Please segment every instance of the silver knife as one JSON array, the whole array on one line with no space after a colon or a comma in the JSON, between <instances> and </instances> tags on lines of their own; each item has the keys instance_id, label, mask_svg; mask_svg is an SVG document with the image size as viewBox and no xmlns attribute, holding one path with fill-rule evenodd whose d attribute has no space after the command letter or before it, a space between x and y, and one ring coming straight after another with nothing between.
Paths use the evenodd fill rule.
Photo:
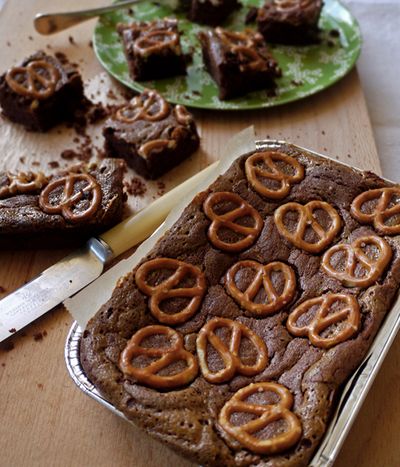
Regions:
<instances>
[{"instance_id":1,"label":"silver knife","mask_svg":"<svg viewBox=\"0 0 400 467\"><path fill-rule=\"evenodd\" d=\"M91 238L83 248L77 250L43 272L37 277L0 301L0 342L9 337L89 284L101 275L105 266L109 261L147 238L165 219L175 204L183 198L214 171L218 162L216 162L172 190L135 215L122 222L97 238Z\"/></svg>"}]
</instances>

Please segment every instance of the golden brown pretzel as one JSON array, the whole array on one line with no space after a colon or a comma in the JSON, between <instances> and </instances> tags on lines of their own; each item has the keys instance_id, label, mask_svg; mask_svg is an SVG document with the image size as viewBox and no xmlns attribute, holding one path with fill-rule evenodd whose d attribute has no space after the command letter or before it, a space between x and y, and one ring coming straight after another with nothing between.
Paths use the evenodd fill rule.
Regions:
<instances>
[{"instance_id":1,"label":"golden brown pretzel","mask_svg":"<svg viewBox=\"0 0 400 467\"><path fill-rule=\"evenodd\" d=\"M167 48L176 48L179 44L179 38L177 32L163 29L153 30L146 33L142 36L135 40L134 45L134 51L139 54L145 56L161 50Z\"/></svg>"},{"instance_id":2,"label":"golden brown pretzel","mask_svg":"<svg viewBox=\"0 0 400 467\"><path fill-rule=\"evenodd\" d=\"M275 211L274 216L276 226L280 234L286 238L297 247L311 253L319 253L331 243L340 230L341 226L341 220L339 215L335 209L328 203L318 200L314 200L304 205L294 202L287 203L281 206ZM332 222L326 231L319 223L313 214L316 209L322 209L328 214ZM296 227L294 232L290 232L285 225L284 220L286 213L296 211L299 216ZM312 228L319 238L318 242L311 243L304 240L307 227Z\"/></svg>"},{"instance_id":3,"label":"golden brown pretzel","mask_svg":"<svg viewBox=\"0 0 400 467\"><path fill-rule=\"evenodd\" d=\"M229 269L226 275L226 284L229 294L244 308L256 316L264 316L269 315L278 311L291 302L296 292L296 278L293 269L289 266L281 262L272 262L266 265L263 265L255 261L249 260L244 260L236 263ZM244 292L238 289L235 278L239 270L249 268L256 271L256 275L251 283ZM272 272L281 272L284 277L284 287L281 293L277 292L272 282ZM267 299L266 303L255 303L254 299L260 290L263 286Z\"/></svg>"},{"instance_id":4,"label":"golden brown pretzel","mask_svg":"<svg viewBox=\"0 0 400 467\"><path fill-rule=\"evenodd\" d=\"M164 119L169 113L169 105L163 97L154 91L146 90L140 95L133 98L129 104L117 110L115 114L115 118L123 123L132 123L138 120L144 120L152 122Z\"/></svg>"},{"instance_id":5,"label":"golden brown pretzel","mask_svg":"<svg viewBox=\"0 0 400 467\"><path fill-rule=\"evenodd\" d=\"M60 72L54 65L44 60L36 60L31 62L26 66L12 67L7 73L5 78L8 85L12 90L18 94L36 99L45 99L49 97L54 93L57 84L60 78ZM23 76L23 81L19 80L17 76Z\"/></svg>"},{"instance_id":6,"label":"golden brown pretzel","mask_svg":"<svg viewBox=\"0 0 400 467\"><path fill-rule=\"evenodd\" d=\"M304 177L304 167L295 159L283 153L275 151L264 151L255 153L246 160L245 165L245 170L247 179L254 190L263 196L274 199L282 199L288 195L292 184L300 182ZM284 172L276 165L275 161L281 161L291 166L294 171L293 176ZM275 189L266 187L260 180L260 178L276 181L280 183L279 188ZM260 166L262 162L268 168L266 169Z\"/></svg>"},{"instance_id":7,"label":"golden brown pretzel","mask_svg":"<svg viewBox=\"0 0 400 467\"><path fill-rule=\"evenodd\" d=\"M176 144L175 140L159 139L154 139L156 140L152 140L148 141L140 146L138 150L138 154L140 154L143 158L147 159L153 151L154 152L158 152L163 150L168 147L174 147Z\"/></svg>"},{"instance_id":8,"label":"golden brown pretzel","mask_svg":"<svg viewBox=\"0 0 400 467\"><path fill-rule=\"evenodd\" d=\"M198 372L198 364L196 358L184 348L184 344L182 336L176 331L168 327L159 325L151 325L141 329L132 336L120 356L119 367L124 374L135 378L141 383L157 389L170 389L182 386L192 381L196 376ZM164 335L171 341L171 345L167 347L142 347L141 344L145 338L157 335ZM183 360L187 365L185 369L172 375L160 375L158 373L172 364ZM133 358L141 356L148 357L153 360L146 366L142 367L134 366L132 362Z\"/></svg>"},{"instance_id":9,"label":"golden brown pretzel","mask_svg":"<svg viewBox=\"0 0 400 467\"><path fill-rule=\"evenodd\" d=\"M293 397L290 391L282 385L272 382L261 382L257 383L253 383L237 391L233 396L223 407L219 416L219 423L224 430L246 448L255 453L268 455L277 454L290 448L298 442L302 433L302 429L301 424L298 418L291 410L293 403ZM263 439L254 435L255 433L260 432L270 424L280 420L284 420L286 426L284 430L267 439ZM246 402L246 400L254 394L258 394L258 399L263 392L268 393L274 393L279 399L277 403L271 404L265 404ZM250 414L257 417L241 425L233 424L230 420L233 413L241 413Z\"/></svg>"},{"instance_id":10,"label":"golden brown pretzel","mask_svg":"<svg viewBox=\"0 0 400 467\"><path fill-rule=\"evenodd\" d=\"M162 323L174 325L183 323L193 316L199 308L206 289L206 283L204 275L198 268L191 264L171 258L156 258L142 264L138 269L135 276L136 283L140 290L150 297L149 306L151 313ZM161 310L160 305L165 300L179 297L192 299L182 310L170 314ZM171 276L156 285L152 286L147 283L147 279L150 273L161 269L175 270ZM190 276L194 277L196 282L194 286L188 287L179 287L179 285L186 276Z\"/></svg>"},{"instance_id":11,"label":"golden brown pretzel","mask_svg":"<svg viewBox=\"0 0 400 467\"><path fill-rule=\"evenodd\" d=\"M253 376L261 372L266 366L268 362L268 354L266 346L263 340L253 331L242 323L225 318L215 317L206 323L199 332L196 343L198 357L201 370L205 379L211 383L222 383L231 380L236 373L247 376ZM258 354L256 363L249 365L243 363L239 354L242 337L246 338L252 343ZM224 365L220 370L213 372L209 369L207 361L207 347L209 343L218 354ZM224 342L214 333L217 328L227 328L231 331L229 346L226 346Z\"/></svg>"},{"instance_id":12,"label":"golden brown pretzel","mask_svg":"<svg viewBox=\"0 0 400 467\"><path fill-rule=\"evenodd\" d=\"M261 231L263 224L260 214L249 204L238 195L231 192L216 192L209 195L204 202L203 208L206 215L212 222L208 230L208 237L210 241L215 247L225 251L237 252L245 249L253 244ZM245 237L233 243L228 243L221 240L218 236L218 232L222 227L231 230L244 236ZM223 201L227 201L238 205L238 207L226 213L219 215L214 212L214 206ZM247 227L234 222L237 219L242 218L246 216L251 216L254 220L254 227Z\"/></svg>"},{"instance_id":13,"label":"golden brown pretzel","mask_svg":"<svg viewBox=\"0 0 400 467\"><path fill-rule=\"evenodd\" d=\"M277 10L282 11L288 12L290 10L298 11L305 8L314 3L315 3L315 0L274 0L274 3L277 9Z\"/></svg>"},{"instance_id":14,"label":"golden brown pretzel","mask_svg":"<svg viewBox=\"0 0 400 467\"><path fill-rule=\"evenodd\" d=\"M19 172L18 174L14 174L8 173L7 175L9 182L9 184L0 188L0 198L8 197L15 194L24 193L34 192L41 189L48 181L47 177L41 172L34 173L30 172L27 173L23 172Z\"/></svg>"},{"instance_id":15,"label":"golden brown pretzel","mask_svg":"<svg viewBox=\"0 0 400 467\"><path fill-rule=\"evenodd\" d=\"M51 181L41 192L39 198L39 204L42 210L49 214L61 214L67 220L71 222L81 222L89 219L98 209L101 203L102 193L101 188L95 178L88 174L78 174L72 173L64 177ZM84 194L89 192L92 194L88 207L80 212L74 212L73 207L79 203L83 199ZM63 187L63 194L57 205L50 202L51 193L61 187ZM83 181L87 185L75 192L75 184Z\"/></svg>"},{"instance_id":16,"label":"golden brown pretzel","mask_svg":"<svg viewBox=\"0 0 400 467\"><path fill-rule=\"evenodd\" d=\"M372 224L379 233L387 235L395 235L400 233L400 187L389 187L387 188L374 189L362 193L355 198L351 205L351 215L360 222ZM372 200L378 200L372 212L368 213L363 213L362 208L363 204ZM391 218L396 216L395 223L391 225L386 224L384 221ZM390 205L394 197L395 199L394 205L390 207Z\"/></svg>"},{"instance_id":17,"label":"golden brown pretzel","mask_svg":"<svg viewBox=\"0 0 400 467\"><path fill-rule=\"evenodd\" d=\"M178 123L182 125L188 125L193 121L193 117L187 110L184 106L178 104L178 105L175 106L174 111L175 117Z\"/></svg>"},{"instance_id":18,"label":"golden brown pretzel","mask_svg":"<svg viewBox=\"0 0 400 467\"><path fill-rule=\"evenodd\" d=\"M357 333L360 325L360 312L358 302L354 296L341 293L329 293L324 296L317 297L307 300L298 306L289 316L287 322L287 328L292 335L299 336L307 336L312 344L317 347L324 348L329 348L345 341ZM298 325L296 324L300 317L308 312L313 307L317 307L314 318L305 325ZM336 334L331 337L323 337L322 333L332 325L345 322L344 324ZM345 303L345 307L329 314L332 305L337 302Z\"/></svg>"},{"instance_id":19,"label":"golden brown pretzel","mask_svg":"<svg viewBox=\"0 0 400 467\"><path fill-rule=\"evenodd\" d=\"M392 250L388 243L382 238L375 235L370 235L359 237L350 244L339 244L332 247L326 251L322 259L321 265L323 270L331 276L341 281L347 287L367 287L377 281L390 261L392 256ZM343 271L339 271L332 265L331 260L334 254L339 252L343 252L345 256L345 266ZM378 249L379 253L377 258L371 258L362 249L369 245L375 246ZM357 277L356 270L358 263L366 272L365 276Z\"/></svg>"}]
</instances>

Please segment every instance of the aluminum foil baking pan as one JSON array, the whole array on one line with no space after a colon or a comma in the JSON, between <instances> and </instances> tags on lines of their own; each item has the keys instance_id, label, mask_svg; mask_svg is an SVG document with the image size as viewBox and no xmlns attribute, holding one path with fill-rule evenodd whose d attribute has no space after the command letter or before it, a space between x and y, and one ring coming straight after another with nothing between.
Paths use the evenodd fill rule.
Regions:
<instances>
[{"instance_id":1,"label":"aluminum foil baking pan","mask_svg":"<svg viewBox=\"0 0 400 467\"><path fill-rule=\"evenodd\" d=\"M375 338L364 359L346 384L343 389L335 411L319 447L309 465L313 467L332 467L357 415L392 344L400 327L400 297L398 297L392 308L387 314ZM68 371L75 384L86 394L100 403L116 414L128 421L124 414L119 411L102 396L86 376L81 366L79 354L80 340L83 332L76 321L69 331L65 347L65 359ZM334 160L326 156L283 141L269 140L255 142L257 149L277 149L283 144L288 144L294 148L329 160ZM335 162L356 170L358 169L342 162L335 160Z\"/></svg>"}]
</instances>

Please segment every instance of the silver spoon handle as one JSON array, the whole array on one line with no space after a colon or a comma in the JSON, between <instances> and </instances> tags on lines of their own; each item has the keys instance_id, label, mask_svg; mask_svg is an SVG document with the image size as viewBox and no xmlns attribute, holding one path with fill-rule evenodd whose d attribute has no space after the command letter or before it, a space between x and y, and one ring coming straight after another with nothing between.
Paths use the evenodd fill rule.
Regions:
<instances>
[{"instance_id":1,"label":"silver spoon handle","mask_svg":"<svg viewBox=\"0 0 400 467\"><path fill-rule=\"evenodd\" d=\"M40 13L35 16L34 21L34 26L37 32L44 35L52 34L66 29L70 27L97 16L130 6L140 2L141 0L126 0L106 7L70 12L44 14Z\"/></svg>"}]
</instances>

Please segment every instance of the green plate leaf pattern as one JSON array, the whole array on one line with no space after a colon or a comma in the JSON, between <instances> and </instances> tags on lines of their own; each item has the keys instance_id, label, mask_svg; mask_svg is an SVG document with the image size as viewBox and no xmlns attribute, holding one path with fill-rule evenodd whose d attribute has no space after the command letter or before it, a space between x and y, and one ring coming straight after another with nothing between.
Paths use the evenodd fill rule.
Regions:
<instances>
[{"instance_id":1,"label":"green plate leaf pattern","mask_svg":"<svg viewBox=\"0 0 400 467\"><path fill-rule=\"evenodd\" d=\"M358 23L348 10L337 0L325 0L320 21L322 32L322 40L320 44L305 46L271 46L271 51L281 67L283 74L277 81L276 95L271 95L271 91L263 90L250 93L242 97L226 101L219 101L217 86L203 66L200 46L196 34L206 27L188 21L182 13L175 13L171 8L147 1L142 2L130 10L124 9L102 16L96 26L94 36L94 50L100 62L109 73L126 86L140 92L147 88L156 89L170 102L198 108L211 109L238 110L272 107L301 99L316 93L335 83L349 72L356 62L361 50L361 36ZM116 30L117 22L130 23L134 21L145 21L167 17L179 18L179 28L182 34L182 47L185 52L193 50L193 62L188 68L187 75L153 81L137 82L130 78L121 42ZM243 7L232 15L224 25L227 29L240 30L245 28L245 18L250 6L262 4L263 0L242 0ZM339 32L338 36L330 34L333 29Z\"/></svg>"}]
</instances>

